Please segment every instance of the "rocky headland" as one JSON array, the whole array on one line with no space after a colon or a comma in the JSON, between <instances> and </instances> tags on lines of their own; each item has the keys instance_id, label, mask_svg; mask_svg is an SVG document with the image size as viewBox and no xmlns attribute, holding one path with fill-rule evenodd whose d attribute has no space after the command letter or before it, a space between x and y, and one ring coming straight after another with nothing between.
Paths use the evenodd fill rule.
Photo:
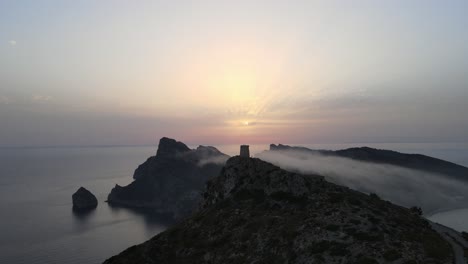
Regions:
<instances>
[{"instance_id":1,"label":"rocky headland","mask_svg":"<svg viewBox=\"0 0 468 264\"><path fill-rule=\"evenodd\" d=\"M179 219L191 214L198 204L200 200L200 193L206 181L213 177L217 176L221 170L225 162L229 157L213 147L207 146L200 146L195 149L191 149L181 142L165 137L160 139L158 149L156 155L150 158L136 169L133 176L134 181L127 186L122 186L116 185L109 194L107 199L108 203L114 206L120 206L150 209L154 212L169 216L170 218Z\"/></svg>"},{"instance_id":2,"label":"rocky headland","mask_svg":"<svg viewBox=\"0 0 468 264\"><path fill-rule=\"evenodd\" d=\"M195 214L142 244L131 247L120 254L107 260L105 264L144 263L330 263L453 263L453 253L449 244L431 227L430 223L414 211L382 200L375 194L368 195L326 181L323 177L315 175L303 175L283 170L276 166L258 159L238 157L230 158L218 176L208 181L198 210Z\"/></svg>"}]
</instances>

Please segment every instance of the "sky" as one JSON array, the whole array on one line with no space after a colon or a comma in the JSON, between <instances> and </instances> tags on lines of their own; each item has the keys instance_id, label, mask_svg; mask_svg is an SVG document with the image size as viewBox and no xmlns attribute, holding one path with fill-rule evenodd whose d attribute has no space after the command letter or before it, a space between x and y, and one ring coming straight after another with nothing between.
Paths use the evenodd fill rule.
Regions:
<instances>
[{"instance_id":1,"label":"sky","mask_svg":"<svg viewBox=\"0 0 468 264\"><path fill-rule=\"evenodd\" d=\"M0 5L0 146L129 145L154 144L164 135L192 144L229 144L387 142L468 142L468 136L468 1L329 1L243 1L155 1L101 1L1 0Z\"/></svg>"}]
</instances>

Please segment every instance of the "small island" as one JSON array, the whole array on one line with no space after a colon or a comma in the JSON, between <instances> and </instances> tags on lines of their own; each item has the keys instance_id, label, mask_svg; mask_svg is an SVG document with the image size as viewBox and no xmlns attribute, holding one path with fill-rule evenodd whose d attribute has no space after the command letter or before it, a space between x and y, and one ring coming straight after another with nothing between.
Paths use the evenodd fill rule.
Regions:
<instances>
[{"instance_id":1,"label":"small island","mask_svg":"<svg viewBox=\"0 0 468 264\"><path fill-rule=\"evenodd\" d=\"M96 208L98 204L97 198L90 191L83 187L80 187L72 196L73 206L73 210L76 211L86 211L91 210Z\"/></svg>"}]
</instances>

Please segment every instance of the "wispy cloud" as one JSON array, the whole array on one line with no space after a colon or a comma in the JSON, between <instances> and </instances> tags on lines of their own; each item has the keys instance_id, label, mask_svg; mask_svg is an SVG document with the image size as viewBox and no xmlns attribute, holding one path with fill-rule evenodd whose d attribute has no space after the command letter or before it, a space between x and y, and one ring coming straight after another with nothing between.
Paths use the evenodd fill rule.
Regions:
<instances>
[{"instance_id":1,"label":"wispy cloud","mask_svg":"<svg viewBox=\"0 0 468 264\"><path fill-rule=\"evenodd\" d=\"M0 104L10 104L11 100L9 97L4 96L0 95Z\"/></svg>"},{"instance_id":2,"label":"wispy cloud","mask_svg":"<svg viewBox=\"0 0 468 264\"><path fill-rule=\"evenodd\" d=\"M53 98L52 96L46 95L34 95L33 94L32 99L34 102L44 103L52 100Z\"/></svg>"},{"instance_id":3,"label":"wispy cloud","mask_svg":"<svg viewBox=\"0 0 468 264\"><path fill-rule=\"evenodd\" d=\"M12 46L16 46L17 42L16 40L9 40L8 43Z\"/></svg>"}]
</instances>

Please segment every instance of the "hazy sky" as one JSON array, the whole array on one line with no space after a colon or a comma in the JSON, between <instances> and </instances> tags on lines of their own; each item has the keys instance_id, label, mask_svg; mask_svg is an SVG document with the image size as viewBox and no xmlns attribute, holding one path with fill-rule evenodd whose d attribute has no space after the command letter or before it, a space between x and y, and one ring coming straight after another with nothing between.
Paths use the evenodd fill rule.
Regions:
<instances>
[{"instance_id":1,"label":"hazy sky","mask_svg":"<svg viewBox=\"0 0 468 264\"><path fill-rule=\"evenodd\" d=\"M308 1L129 1L35 1L1 0L0 5L0 146L147 144L156 143L160 136L170 136L191 144L258 143L400 142L468 142L468 1Z\"/></svg>"}]
</instances>

